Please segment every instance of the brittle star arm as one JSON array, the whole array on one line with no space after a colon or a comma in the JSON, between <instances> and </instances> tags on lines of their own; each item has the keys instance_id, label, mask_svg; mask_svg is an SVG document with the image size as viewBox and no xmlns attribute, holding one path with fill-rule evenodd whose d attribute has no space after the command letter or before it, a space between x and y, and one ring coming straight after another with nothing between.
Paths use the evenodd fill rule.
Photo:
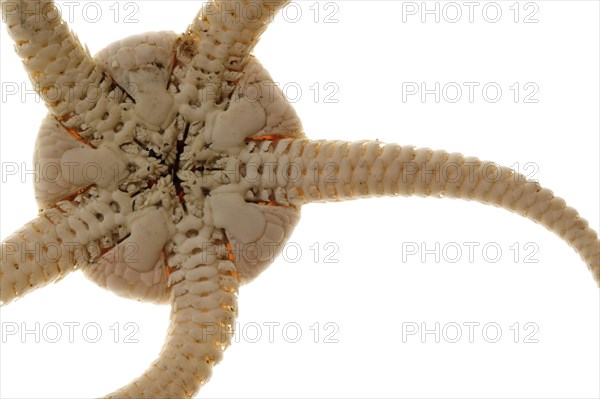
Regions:
<instances>
[{"instance_id":1,"label":"brittle star arm","mask_svg":"<svg viewBox=\"0 0 600 399\"><path fill-rule=\"evenodd\" d=\"M279 201L296 206L314 202L338 201L375 196L423 196L444 197L471 200L499 207L516 213L542 225L559 236L578 252L587 265L596 281L600 284L600 244L597 234L577 212L549 190L506 167L459 154L442 151L369 141L359 142L295 140L283 139L273 143L270 151L278 156L278 164L270 169L278 182L269 184L266 178L262 186L274 193L278 190Z\"/></svg>"},{"instance_id":2,"label":"brittle star arm","mask_svg":"<svg viewBox=\"0 0 600 399\"><path fill-rule=\"evenodd\" d=\"M261 35L275 16L290 0L217 0L205 3L188 28L188 34L195 40L200 41L199 46L192 58L192 68L202 68L211 73L224 74L235 71L242 71ZM231 76L225 76L226 80L230 81Z\"/></svg>"},{"instance_id":3,"label":"brittle star arm","mask_svg":"<svg viewBox=\"0 0 600 399\"><path fill-rule=\"evenodd\" d=\"M115 213L111 206L125 207L129 200L128 196L103 192L97 199L85 204L75 204L69 201L63 201L53 207L41 212L39 216L3 240L0 250L0 304L5 305L33 290L61 279L71 271L95 259L103 253L103 242L108 236L117 241L127 233L118 227L125 224L125 214Z\"/></svg>"},{"instance_id":4,"label":"brittle star arm","mask_svg":"<svg viewBox=\"0 0 600 399\"><path fill-rule=\"evenodd\" d=\"M20 57L37 93L41 96L52 115L58 120L64 122L93 108L101 98L96 90L100 88L104 75L101 67L90 55L88 51L60 17L60 11L54 4L54 0L31 0L15 1L1 0L2 16L7 25L8 33L15 42L15 50ZM81 130L83 121L78 118L70 123L72 129Z\"/></svg>"},{"instance_id":5,"label":"brittle star arm","mask_svg":"<svg viewBox=\"0 0 600 399\"><path fill-rule=\"evenodd\" d=\"M213 365L221 361L222 353L229 344L233 335L234 324L237 313L238 276L235 264L230 259L226 244L219 229L204 225L201 219L188 214L176 227L177 231L171 245L171 254L168 258L171 311L170 324L166 341L158 357L142 375L124 387L106 396L107 398L191 398L211 376Z\"/></svg>"},{"instance_id":6,"label":"brittle star arm","mask_svg":"<svg viewBox=\"0 0 600 399\"><path fill-rule=\"evenodd\" d=\"M33 290L52 282L60 280L76 267L76 253L81 251L75 232L68 227L68 218L56 209L49 209L13 233L4 240L0 249L0 305L5 305Z\"/></svg>"}]
</instances>

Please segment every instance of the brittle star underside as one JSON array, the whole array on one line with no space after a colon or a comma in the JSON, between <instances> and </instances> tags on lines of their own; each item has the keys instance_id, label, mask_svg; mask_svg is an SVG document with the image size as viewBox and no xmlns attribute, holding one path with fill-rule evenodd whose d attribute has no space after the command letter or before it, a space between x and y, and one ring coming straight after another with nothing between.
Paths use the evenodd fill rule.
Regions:
<instances>
[{"instance_id":1,"label":"brittle star underside","mask_svg":"<svg viewBox=\"0 0 600 399\"><path fill-rule=\"evenodd\" d=\"M395 137L394 140L395 141L396 141ZM392 140L388 140L386 141L390 141ZM268 65L267 66L268 68Z\"/></svg>"}]
</instances>

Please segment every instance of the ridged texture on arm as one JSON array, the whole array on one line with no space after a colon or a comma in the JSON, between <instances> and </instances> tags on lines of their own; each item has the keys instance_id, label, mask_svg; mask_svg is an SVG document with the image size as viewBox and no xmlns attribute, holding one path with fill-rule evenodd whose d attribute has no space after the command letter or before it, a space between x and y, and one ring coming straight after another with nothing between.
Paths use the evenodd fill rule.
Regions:
<instances>
[{"instance_id":1,"label":"ridged texture on arm","mask_svg":"<svg viewBox=\"0 0 600 399\"><path fill-rule=\"evenodd\" d=\"M600 245L597 234L577 212L549 190L506 167L459 154L420 148L375 142L345 142L339 141L281 140L275 151L285 155L275 174L285 187L287 200L290 204L299 205L312 202L335 201L373 196L410 195L457 198L476 201L497 206L512 211L541 224L559 236L576 250L589 267L596 281L600 284Z\"/></svg>"},{"instance_id":2,"label":"ridged texture on arm","mask_svg":"<svg viewBox=\"0 0 600 399\"><path fill-rule=\"evenodd\" d=\"M87 49L82 46L75 35L60 17L60 13L50 0L37 1L33 0L17 1L2 0L2 15L8 29L9 34L15 42L16 53L22 58L26 70L30 77L35 89L45 101L50 112L60 120L66 120L74 113L78 103L85 101L95 103L99 84L103 76L100 66L91 57ZM88 89L92 93L87 97ZM92 108L93 103L85 108Z\"/></svg>"},{"instance_id":3,"label":"ridged texture on arm","mask_svg":"<svg viewBox=\"0 0 600 399\"><path fill-rule=\"evenodd\" d=\"M207 57L210 62L203 68L222 70L224 65L228 70L237 71L242 70L252 50L257 43L261 35L280 9L287 4L290 0L218 0L205 3L189 28L190 32L200 37L199 55Z\"/></svg>"},{"instance_id":4,"label":"ridged texture on arm","mask_svg":"<svg viewBox=\"0 0 600 399\"><path fill-rule=\"evenodd\" d=\"M0 264L1 302L5 304L35 289L57 280L73 269L97 261L101 255L123 239L129 232L123 226L127 216L126 212L116 212L110 207L120 203L119 208L126 209L128 197L119 193L97 192L91 188L87 193L83 193L73 201L61 201L56 206L41 212L38 217L6 238L2 243L0 251Z\"/></svg>"},{"instance_id":5,"label":"ridged texture on arm","mask_svg":"<svg viewBox=\"0 0 600 399\"><path fill-rule=\"evenodd\" d=\"M67 219L57 209L50 209L12 234L3 241L0 250L0 304L5 305L15 299L22 296L35 289L60 279L76 267L76 259L80 252L76 235L67 226Z\"/></svg>"},{"instance_id":6,"label":"ridged texture on arm","mask_svg":"<svg viewBox=\"0 0 600 399\"><path fill-rule=\"evenodd\" d=\"M208 107L205 112L217 105L225 104L230 99L237 82L243 77L243 71L260 36L277 13L290 0L218 0L205 3L184 35L180 39L180 43L177 55L177 64L173 72L179 89L179 99L185 104Z\"/></svg>"},{"instance_id":7,"label":"ridged texture on arm","mask_svg":"<svg viewBox=\"0 0 600 399\"><path fill-rule=\"evenodd\" d=\"M212 374L212 367L221 360L223 352L230 342L233 335L234 324L237 313L237 301L238 279L235 264L227 259L227 252L224 245L214 243L212 239L214 229L208 228L199 231L192 226L202 225L198 219L188 216L178 227L178 232L174 240L177 244L174 249L175 253L169 260L169 264L176 265L171 271L170 277L172 312L166 341L158 357L142 375L126 386L108 395L107 398L167 398L172 399L192 397L204 383L208 381ZM192 219L196 219L196 225L191 224Z\"/></svg>"}]
</instances>

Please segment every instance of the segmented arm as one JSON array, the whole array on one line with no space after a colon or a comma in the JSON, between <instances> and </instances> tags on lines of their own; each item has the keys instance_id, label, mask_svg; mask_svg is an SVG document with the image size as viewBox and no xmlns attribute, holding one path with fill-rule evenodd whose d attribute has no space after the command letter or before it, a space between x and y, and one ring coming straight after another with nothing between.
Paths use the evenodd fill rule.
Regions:
<instances>
[{"instance_id":1,"label":"segmented arm","mask_svg":"<svg viewBox=\"0 0 600 399\"><path fill-rule=\"evenodd\" d=\"M476 201L497 206L519 214L542 225L559 236L576 250L588 266L596 281L600 284L600 244L597 234L577 212L549 190L506 167L456 153L369 141L358 142L296 140L279 140L272 151L280 156L278 164L262 177L262 188L271 191L279 200L296 206L313 202L338 201L373 196L413 195L456 198ZM268 159L268 154L254 159Z\"/></svg>"},{"instance_id":2,"label":"segmented arm","mask_svg":"<svg viewBox=\"0 0 600 399\"><path fill-rule=\"evenodd\" d=\"M1 0L2 16L7 26L9 34L15 42L15 48L18 55L23 59L23 63L36 91L41 95L51 113L59 120L69 119L72 115L81 113L83 109L91 109L98 100L98 94L96 90L99 86L103 75L101 68L90 56L87 48L83 47L75 35L60 17L60 12L51 0L31 0L15 1Z\"/></svg>"},{"instance_id":3,"label":"segmented arm","mask_svg":"<svg viewBox=\"0 0 600 399\"><path fill-rule=\"evenodd\" d=\"M75 268L96 262L101 255L127 236L130 232L123 227L127 219L127 211L116 212L113 208L126 209L130 200L126 194L118 193L98 192L92 188L75 201L61 201L56 206L41 212L38 217L5 239L0 250L0 266L1 302L5 304L51 282L56 281Z\"/></svg>"},{"instance_id":4,"label":"segmented arm","mask_svg":"<svg viewBox=\"0 0 600 399\"><path fill-rule=\"evenodd\" d=\"M216 0L205 3L188 29L190 33L202 38L199 49L199 55L203 56L200 60L205 61L204 57L208 57L208 65L202 64L204 68L210 69L215 68L223 69L223 66L232 71L241 71L245 65L249 56L260 37L279 10L287 4L290 0Z\"/></svg>"},{"instance_id":5,"label":"segmented arm","mask_svg":"<svg viewBox=\"0 0 600 399\"><path fill-rule=\"evenodd\" d=\"M181 38L176 56L177 64L173 72L179 87L178 101L184 104L189 104L199 108L203 106L209 108L196 116L198 118L215 105L223 104L228 101L237 83L243 76L243 71L258 40L278 11L290 1L288 0L217 0L205 3L186 32Z\"/></svg>"},{"instance_id":6,"label":"segmented arm","mask_svg":"<svg viewBox=\"0 0 600 399\"><path fill-rule=\"evenodd\" d=\"M169 280L172 309L168 336L159 356L141 376L124 387L108 395L107 398L188 398L193 396L203 384L207 382L212 373L212 367L221 360L224 349L228 346L233 335L234 322L237 315L237 300L238 280L235 264L230 261L224 243L215 243L213 228L196 229L203 224L200 219L192 216L187 216L179 224L177 233L174 238L175 246L169 262L171 272Z\"/></svg>"},{"instance_id":7,"label":"segmented arm","mask_svg":"<svg viewBox=\"0 0 600 399\"><path fill-rule=\"evenodd\" d=\"M33 290L52 282L58 281L71 271L75 269L78 258L81 258L81 249L74 231L68 227L67 218L56 209L49 209L22 227L4 240L0 249L0 305L5 305Z\"/></svg>"}]
</instances>

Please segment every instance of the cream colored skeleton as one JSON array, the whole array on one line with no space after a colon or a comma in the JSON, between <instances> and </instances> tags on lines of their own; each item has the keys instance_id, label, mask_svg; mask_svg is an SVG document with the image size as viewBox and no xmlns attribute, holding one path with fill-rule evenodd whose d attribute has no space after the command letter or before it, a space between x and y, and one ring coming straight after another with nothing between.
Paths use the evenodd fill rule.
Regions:
<instances>
[{"instance_id":1,"label":"cream colored skeleton","mask_svg":"<svg viewBox=\"0 0 600 399\"><path fill-rule=\"evenodd\" d=\"M79 267L96 282L125 297L160 302L170 301L173 308L169 336L159 358L141 378L111 396L120 397L191 397L206 380L228 342L235 315L237 286L253 278L267 266L269 258L255 264L232 256L236 249L248 245L281 247L290 235L302 204L378 195L428 195L472 199L504 207L543 224L575 247L598 280L598 238L577 213L544 189L505 168L493 171L484 163L455 154L377 143L316 142L305 139L297 116L257 61L248 55L265 25L220 13L207 12L208 24L200 16L182 37L167 33L142 35L110 46L92 60L65 28L50 17L24 23L11 9L4 8L7 24L27 68L38 87L63 87L75 81L75 102L59 96L70 91L43 91L50 113L41 128L35 153L38 163L59 163L70 171L61 182L46 175L36 187L36 195L42 211L39 217L2 242L2 300L4 304ZM29 260L23 249L51 250L59 245L62 256L50 265ZM446 181L430 181L418 171L447 165L461 175ZM252 2L252 7L266 20L286 2ZM80 169L92 162L107 172L100 178L88 181ZM100 91L102 96L80 91L84 81ZM130 247L140 248L133 260L124 253ZM301 171L299 179L292 174L296 169Z\"/></svg>"}]
</instances>

